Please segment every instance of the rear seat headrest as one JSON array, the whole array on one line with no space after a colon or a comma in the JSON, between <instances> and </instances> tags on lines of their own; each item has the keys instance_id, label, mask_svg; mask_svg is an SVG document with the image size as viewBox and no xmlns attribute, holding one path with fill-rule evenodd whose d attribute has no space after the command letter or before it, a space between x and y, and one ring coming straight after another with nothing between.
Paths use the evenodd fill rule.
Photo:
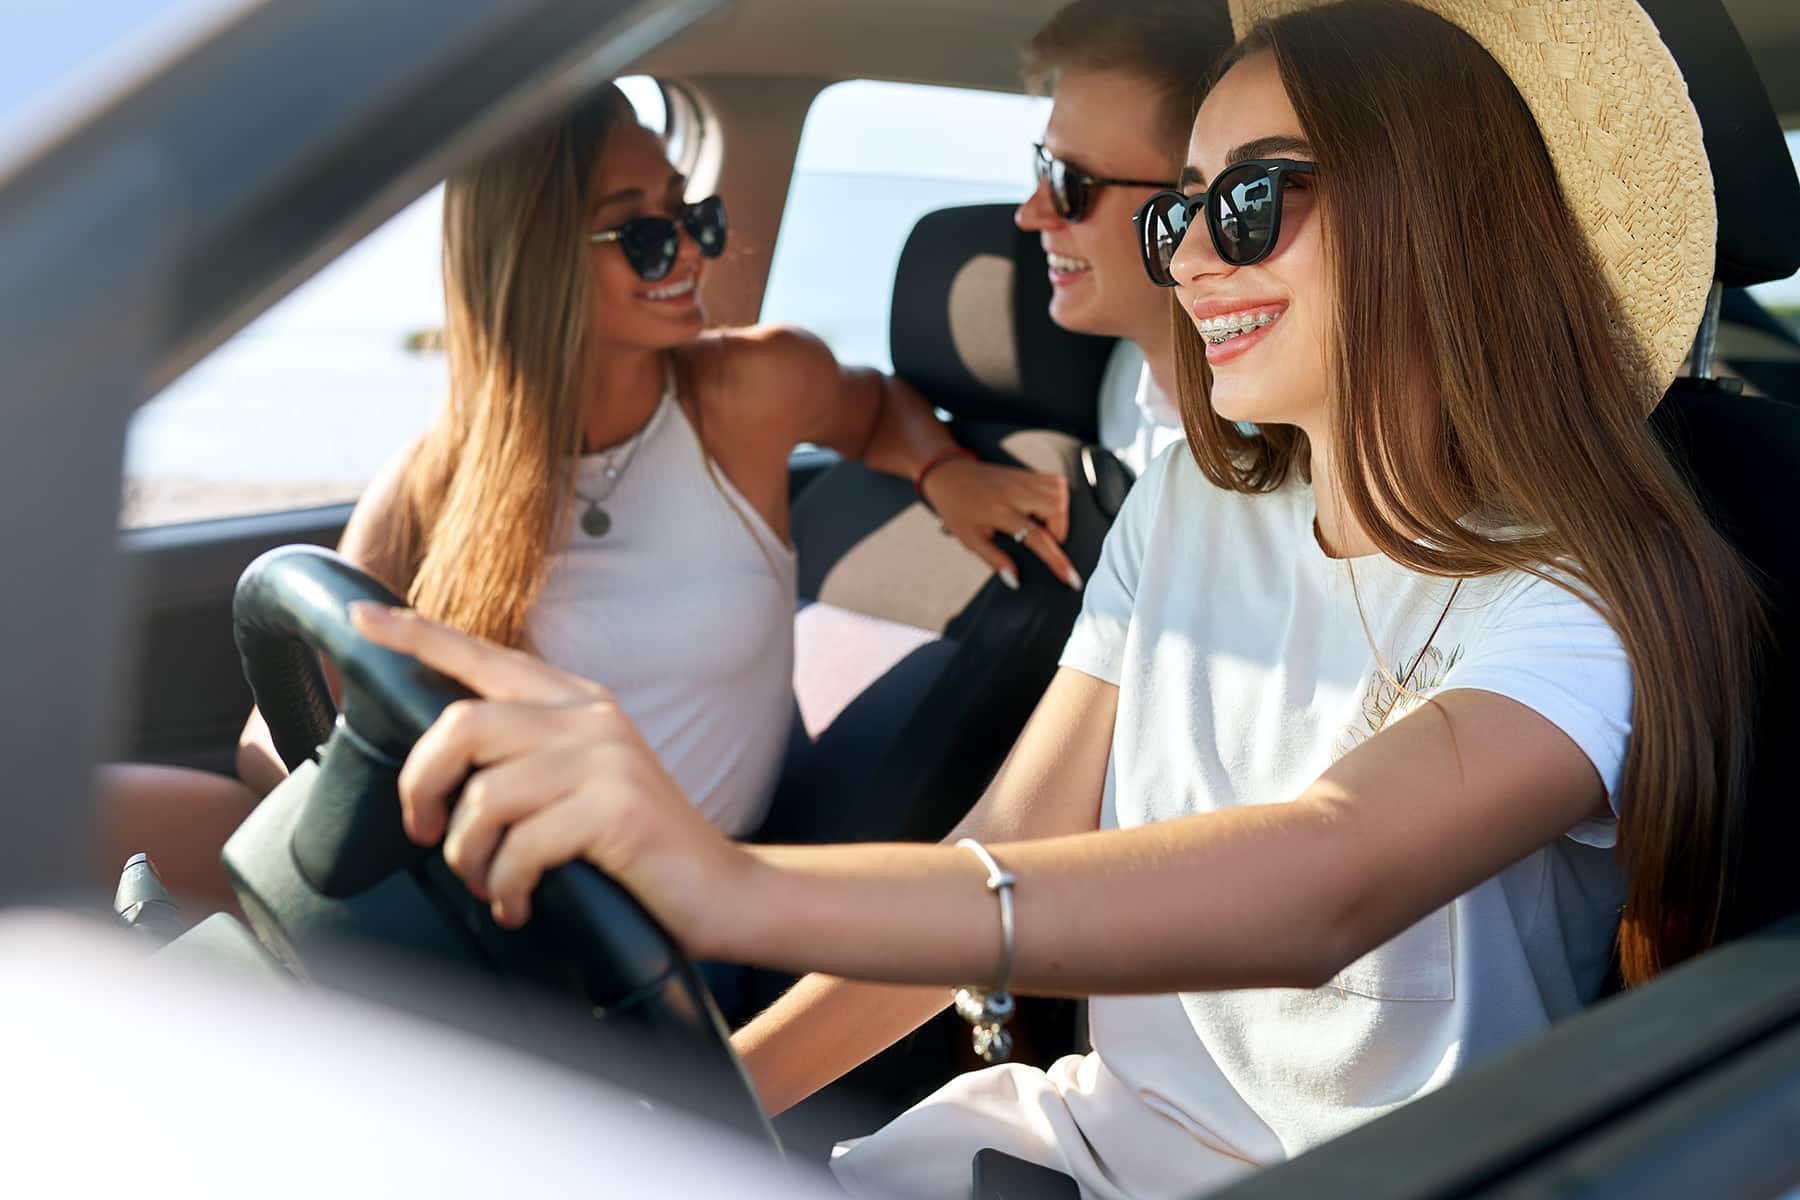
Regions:
<instances>
[{"instance_id":1,"label":"rear seat headrest","mask_svg":"<svg viewBox=\"0 0 1800 1200\"><path fill-rule=\"evenodd\" d=\"M1062 431L1086 442L1097 439L1097 399L1103 370L1115 340L1069 333L1056 326L1047 315L1051 293L1046 260L1036 234L1023 232L1014 225L1012 204L985 204L942 209L921 217L907 240L896 270L890 330L891 355L895 371L921 390L930 401L961 419L994 420Z\"/></svg>"},{"instance_id":2,"label":"rear seat headrest","mask_svg":"<svg viewBox=\"0 0 1800 1200\"><path fill-rule=\"evenodd\" d=\"M1717 198L1719 230L1716 278L1729 287L1741 287L1788 277L1800 269L1800 184L1778 120L1747 49L1719 0L1640 0L1682 71L1701 122Z\"/></svg>"}]
</instances>

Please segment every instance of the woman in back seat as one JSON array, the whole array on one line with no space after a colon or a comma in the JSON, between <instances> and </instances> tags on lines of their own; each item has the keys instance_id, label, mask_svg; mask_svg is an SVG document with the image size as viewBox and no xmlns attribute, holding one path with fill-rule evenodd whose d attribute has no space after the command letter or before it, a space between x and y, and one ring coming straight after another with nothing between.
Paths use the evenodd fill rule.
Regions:
<instances>
[{"instance_id":1,"label":"woman in back seat","mask_svg":"<svg viewBox=\"0 0 1800 1200\"><path fill-rule=\"evenodd\" d=\"M919 482L945 524L1010 578L1013 568L992 538L1018 532L1060 577L1076 579L1058 544L1067 530L1064 479L965 459L923 398L895 377L840 365L814 337L782 326L707 332L699 290L706 263L725 250L726 220L718 197L690 203L657 135L638 124L625 95L612 86L572 116L448 181L445 199L445 271L452 397L440 421L371 484L345 530L341 550L423 611L492 642L528 647L556 666L608 682L703 813L734 836L760 823L789 727L795 565L787 537L788 454L808 441ZM285 774L260 722L253 717L239 758L242 778L264 793Z\"/></svg>"},{"instance_id":2,"label":"woman in back seat","mask_svg":"<svg viewBox=\"0 0 1800 1200\"><path fill-rule=\"evenodd\" d=\"M768 1108L781 1110L933 1016L959 983L980 1044L1002 1046L1005 988L1090 996L1094 1052L1039 1069L1011 1064L963 1075L833 1162L856 1195L966 1196L972 1155L993 1147L1076 1176L1084 1197L1187 1196L1305 1150L1422 1094L1596 997L1613 953L1628 985L1708 948L1720 930L1746 774L1760 614L1752 585L1645 423L1697 330L1715 264L1713 189L1696 115L1651 19L1631 0L1231 1L1245 35L1194 121L1181 187L1141 209L1145 269L1178 299L1180 396L1191 445L1161 455L1125 501L1056 677L984 799L953 835L991 845L743 847L702 823L598 687L410 616L359 610L363 630L503 701L458 704L415 747L400 780L407 827L516 924L543 869L579 856L619 879L694 953L824 974L807 979L735 1038Z\"/></svg>"},{"instance_id":3,"label":"woman in back seat","mask_svg":"<svg viewBox=\"0 0 1800 1200\"><path fill-rule=\"evenodd\" d=\"M340 550L423 611L482 638L530 649L566 670L607 681L699 810L729 835L750 833L763 819L790 726L795 566L787 535L789 451L807 441L912 480L947 528L1016 588L1013 563L993 542L997 533L1020 541L1074 588L1082 582L1060 547L1068 526L1064 477L979 462L961 452L923 398L897 378L840 364L817 338L781 326L708 332L699 292L706 263L726 248L725 208L717 197L691 203L657 136L637 123L628 99L611 85L577 112L449 180L445 191L444 258L451 397L441 418L369 486L349 521ZM103 776L110 854L149 848L173 890L212 899L224 892L218 846L254 797L227 780L194 772L123 766ZM259 715L252 713L239 751L239 776L260 797L287 774Z\"/></svg>"}]
</instances>

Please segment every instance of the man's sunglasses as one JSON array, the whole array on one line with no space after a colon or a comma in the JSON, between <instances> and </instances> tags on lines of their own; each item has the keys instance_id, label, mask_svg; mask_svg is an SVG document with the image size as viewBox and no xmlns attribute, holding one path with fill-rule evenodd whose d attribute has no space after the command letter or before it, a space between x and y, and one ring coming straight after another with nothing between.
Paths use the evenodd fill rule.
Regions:
<instances>
[{"instance_id":1,"label":"man's sunglasses","mask_svg":"<svg viewBox=\"0 0 1800 1200\"><path fill-rule=\"evenodd\" d=\"M635 273L646 282L655 282L667 276L679 255L680 245L676 220L665 216L644 216L631 219L612 229L594 233L589 237L592 243L617 242ZM717 258L726 245L727 217L722 199L716 195L682 207L678 220L693 239L704 257Z\"/></svg>"},{"instance_id":2,"label":"man's sunglasses","mask_svg":"<svg viewBox=\"0 0 1800 1200\"><path fill-rule=\"evenodd\" d=\"M1190 196L1174 191L1162 191L1150 197L1133 215L1144 267L1151 281L1161 287L1175 287L1171 263L1197 213L1202 211L1219 259L1234 267L1249 266L1271 254L1279 239L1283 192L1297 176L1314 174L1314 163L1287 159L1247 160L1223 171L1205 192Z\"/></svg>"},{"instance_id":3,"label":"man's sunglasses","mask_svg":"<svg viewBox=\"0 0 1800 1200\"><path fill-rule=\"evenodd\" d=\"M1070 223L1078 223L1088 215L1099 189L1108 186L1167 188L1168 182L1093 177L1051 154L1042 143L1034 144L1036 179L1040 185L1048 181L1053 206L1060 219Z\"/></svg>"}]
</instances>

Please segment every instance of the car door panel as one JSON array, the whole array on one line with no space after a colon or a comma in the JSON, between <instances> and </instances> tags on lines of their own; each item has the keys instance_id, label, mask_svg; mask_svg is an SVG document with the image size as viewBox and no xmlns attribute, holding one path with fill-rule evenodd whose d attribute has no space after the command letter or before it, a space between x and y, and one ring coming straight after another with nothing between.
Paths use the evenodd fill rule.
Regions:
<instances>
[{"instance_id":1,"label":"car door panel","mask_svg":"<svg viewBox=\"0 0 1800 1200\"><path fill-rule=\"evenodd\" d=\"M191 766L233 773L238 734L251 703L232 636L231 607L236 580L249 563L269 548L296 543L335 546L353 506L343 505L126 531L119 545L135 600L128 606L139 622L131 635L134 671L116 758Z\"/></svg>"}]
</instances>

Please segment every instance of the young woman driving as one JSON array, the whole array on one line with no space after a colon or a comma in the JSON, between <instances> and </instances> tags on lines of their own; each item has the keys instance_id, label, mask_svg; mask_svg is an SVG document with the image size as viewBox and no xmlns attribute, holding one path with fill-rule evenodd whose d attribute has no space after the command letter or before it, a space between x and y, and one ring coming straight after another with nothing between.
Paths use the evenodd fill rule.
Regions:
<instances>
[{"instance_id":1,"label":"young woman driving","mask_svg":"<svg viewBox=\"0 0 1800 1200\"><path fill-rule=\"evenodd\" d=\"M1128 497L1055 681L982 802L944 846L745 847L701 821L603 688L400 612L358 611L366 634L459 676L488 699L457 705L417 744L400 781L406 823L512 924L528 919L531 887L548 866L583 856L631 888L693 953L817 972L736 1037L767 1106L778 1112L942 1008L948 985L980 985L957 1003L988 1040L1005 1012L995 990L1091 995L1093 1052L1038 1070L1009 1064L963 1076L833 1161L853 1193L941 1196L967 1189L970 1155L990 1146L1069 1172L1091 1197L1184 1195L1328 1139L1421 1093L1594 998L1612 957L1632 984L1709 945L1722 910L1743 782L1758 604L1744 572L1659 449L1644 421L1696 329L1713 266L1711 182L1692 105L1651 21L1631 0L1559 0L1497 8L1479 0L1232 0L1242 39L1194 121L1182 193L1152 198L1141 215L1146 268L1179 302L1182 406L1192 449L1164 454Z\"/></svg>"}]
</instances>

